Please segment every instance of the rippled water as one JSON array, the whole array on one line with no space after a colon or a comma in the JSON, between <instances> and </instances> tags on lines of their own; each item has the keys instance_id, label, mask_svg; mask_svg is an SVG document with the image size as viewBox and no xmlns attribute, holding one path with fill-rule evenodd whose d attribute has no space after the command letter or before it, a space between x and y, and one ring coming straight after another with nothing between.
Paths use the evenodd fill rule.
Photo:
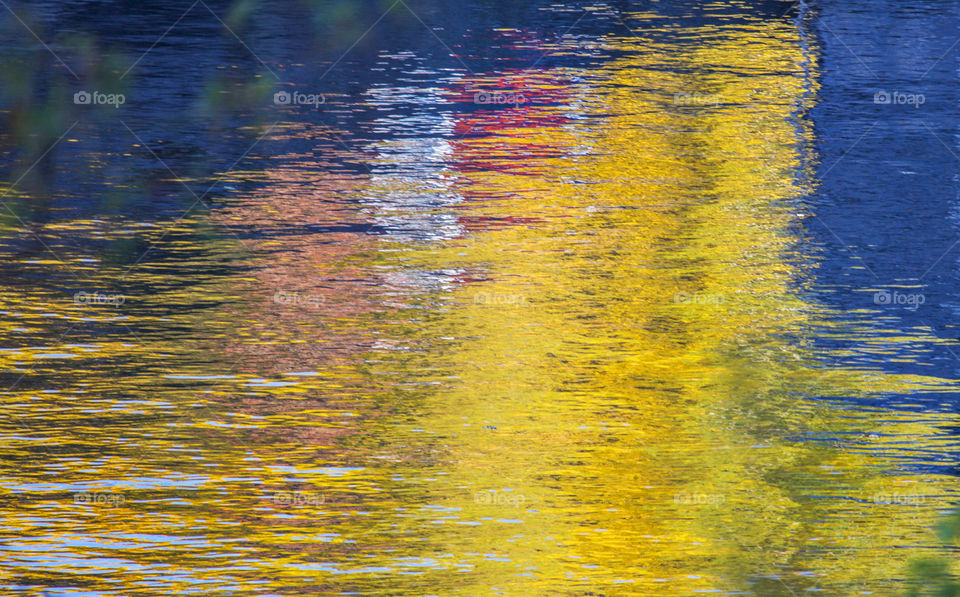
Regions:
<instances>
[{"instance_id":1,"label":"rippled water","mask_svg":"<svg viewBox=\"0 0 960 597\"><path fill-rule=\"evenodd\" d=\"M138 62L124 106L79 114L34 188L5 184L10 208L2 239L2 517L4 594L32 595L318 595L322 594L561 595L892 595L900 591L908 558L942 550L932 528L957 495L957 237L957 8L920 0L867 4L694 1L679 2L413 4L363 4L353 29L328 24L321 38L302 15L279 2L248 26L242 47L202 5L152 45L190 5L116 10L85 3L41 4L37 21L55 29L85 21ZM253 121L220 121L195 109L207 71L224 75L220 96L241 93L230 72L274 71L283 89L325 94L325 104L258 111ZM873 103L876 92L925 95L923 105Z\"/></svg>"}]
</instances>

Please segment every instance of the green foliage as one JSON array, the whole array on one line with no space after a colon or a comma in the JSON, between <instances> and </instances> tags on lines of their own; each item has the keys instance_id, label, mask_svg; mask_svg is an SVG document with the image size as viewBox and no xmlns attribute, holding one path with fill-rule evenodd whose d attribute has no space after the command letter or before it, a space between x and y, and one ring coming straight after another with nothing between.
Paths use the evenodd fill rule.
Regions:
<instances>
[{"instance_id":1,"label":"green foliage","mask_svg":"<svg viewBox=\"0 0 960 597\"><path fill-rule=\"evenodd\" d=\"M942 558L932 557L916 558L908 564L908 584L907 597L960 597L960 584L951 572L951 561ZM960 509L939 525L938 532L941 539L951 547L955 547L960 539Z\"/></svg>"},{"instance_id":2,"label":"green foliage","mask_svg":"<svg viewBox=\"0 0 960 597\"><path fill-rule=\"evenodd\" d=\"M223 70L210 77L203 90L198 105L200 114L214 118L222 118L244 111L251 111L271 105L271 96L275 89L275 81L269 73L263 72L252 74L231 72L230 70Z\"/></svg>"},{"instance_id":3,"label":"green foliage","mask_svg":"<svg viewBox=\"0 0 960 597\"><path fill-rule=\"evenodd\" d=\"M259 0L237 0L230 9L224 21L227 26L232 30L237 33L243 30L257 7Z\"/></svg>"}]
</instances>

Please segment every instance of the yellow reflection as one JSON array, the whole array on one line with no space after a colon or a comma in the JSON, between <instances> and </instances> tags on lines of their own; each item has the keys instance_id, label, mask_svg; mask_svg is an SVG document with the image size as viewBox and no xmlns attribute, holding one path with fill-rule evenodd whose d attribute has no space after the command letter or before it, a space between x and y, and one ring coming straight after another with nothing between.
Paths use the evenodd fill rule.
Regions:
<instances>
[{"instance_id":1,"label":"yellow reflection","mask_svg":"<svg viewBox=\"0 0 960 597\"><path fill-rule=\"evenodd\" d=\"M685 41L661 31L606 40L602 47L618 57L591 69L535 69L478 76L461 84L524 94L527 103L479 107L434 137L428 150L404 137L379 144L371 174L335 173L311 154L264 173L234 173L231 182L259 180L266 191L218 211L219 220L254 232L242 239L204 235L202 217L143 234L148 243L166 238L167 255L131 272L126 308L77 306L67 297L4 291L5 308L29 312L3 331L38 336L50 312L73 324L131 326L129 336L73 347L67 334L0 353L0 363L30 384L4 395L5 410L45 433L11 439L4 452L6 488L26 497L5 524L36 551L52 546L75 558L20 562L27 572L54 561L71 581L103 591L109 583L80 580L90 569L122 576L127 585L182 594L215 583L222 592L514 595L689 595L698 590L794 595L819 587L843 596L862 586L886 594L909 552L890 548L923 540L908 533L931 525L948 484L897 474L898 444L931 441L938 419L851 409L853 399L943 388L941 380L823 367L811 347L813 335L830 331L829 314L801 293L816 264L795 233L803 213L792 200L805 193L811 132L801 118L816 87L800 65L811 58L791 23L744 18L722 26L688 27ZM120 492L125 503L97 509L72 508L72 491ZM56 480L28 467L38 451L57 459L57 448L73 455ZM73 374L65 395L47 394L37 375ZM313 140L313 129L290 125L281 134L289 140ZM105 273L88 290L112 291ZM366 232L375 224L389 231L382 240ZM75 546L93 535L109 546ZM932 341L919 335L889 342ZM406 157L414 166L391 172Z\"/></svg>"},{"instance_id":2,"label":"yellow reflection","mask_svg":"<svg viewBox=\"0 0 960 597\"><path fill-rule=\"evenodd\" d=\"M398 330L408 338L431 339L422 361L403 359L403 370L452 373L434 392L416 393L416 422L376 428L386 438L415 426L431 438L403 433L392 449L439 445L447 463L439 492L415 470L406 470L413 497L454 509L445 516L425 514L414 521L439 528L427 535L471 571L451 583L459 594L549 594L553 591L678 595L714 589L785 595L818 588L840 592L897 576L905 558L884 558L885 551L902 541L891 516L921 527L934 519L931 508L903 510L913 503L884 503L884 494L942 502L945 485L911 486L877 466L870 448L886 441L848 411L804 396L853 396L944 388L941 380L826 369L815 362L806 337L827 321L824 311L801 293L812 266L796 234L803 212L793 200L807 192L809 125L798 118L811 102L799 35L791 23L753 20L710 31L691 28L688 43L618 38L613 48L623 56L594 71L551 71L486 78L473 84L522 91L535 101L505 110L481 110L456 129L487 133L457 140L451 168L464 201L457 214L468 230L462 239L425 250L401 246L390 264L427 271L463 270L454 308ZM839 431L853 438L844 446L817 438ZM538 105L535 98L559 99L560 104Z\"/></svg>"}]
</instances>

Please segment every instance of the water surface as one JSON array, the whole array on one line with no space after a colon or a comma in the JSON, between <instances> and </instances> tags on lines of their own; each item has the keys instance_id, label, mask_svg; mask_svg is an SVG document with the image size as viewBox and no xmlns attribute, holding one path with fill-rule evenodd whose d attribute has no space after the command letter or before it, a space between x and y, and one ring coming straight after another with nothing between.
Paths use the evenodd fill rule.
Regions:
<instances>
[{"instance_id":1,"label":"water surface","mask_svg":"<svg viewBox=\"0 0 960 597\"><path fill-rule=\"evenodd\" d=\"M6 197L24 224L8 217L3 238L2 516L4 592L27 595L301 595L334 594L539 595L841 595L898 593L909 557L942 549L931 527L956 499L956 397L957 357L956 212L956 12L921 0L862 8L825 2L541 3L395 6L354 51L343 53L388 6L365 5L347 39L314 36L302 15L270 7L244 31L244 49L198 6L133 70L127 103L113 112L81 112L40 181ZM266 107L223 122L194 110L210 72L270 73L284 89L326 94L323 106ZM97 13L89 6L65 2L40 13L43 24L85 23L136 59L190 6ZM926 94L921 107L873 103L883 90ZM224 74L222 95L239 94L240 83Z\"/></svg>"}]
</instances>

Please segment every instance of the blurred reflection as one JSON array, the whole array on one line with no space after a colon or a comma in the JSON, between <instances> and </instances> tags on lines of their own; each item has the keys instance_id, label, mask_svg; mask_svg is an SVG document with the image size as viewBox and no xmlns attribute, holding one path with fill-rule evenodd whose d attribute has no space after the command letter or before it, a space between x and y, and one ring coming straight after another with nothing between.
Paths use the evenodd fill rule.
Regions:
<instances>
[{"instance_id":1,"label":"blurred reflection","mask_svg":"<svg viewBox=\"0 0 960 597\"><path fill-rule=\"evenodd\" d=\"M598 4L577 28L581 11L553 5L518 7L529 28L498 26L487 13L448 26L469 30L462 38L438 30L470 64L449 66L450 54L389 48L348 71L364 82L353 94L332 95L322 110L284 112L275 127L252 127L224 138L244 149L264 134L246 161L197 159L194 140L149 146L199 193L216 180L205 206L182 217L183 186L140 144L135 152L103 152L103 161L131 157L156 208L145 217L124 209L68 212L43 223L48 250L20 251L26 233L4 237L3 329L3 526L8 537L4 591L24 594L103 595L544 594L688 595L697 592L768 595L890 593L907 557L933 544L925 533L954 489L943 460L947 414L910 412L909 403L952 391L944 378L852 367L839 341L855 338L903 350L944 344L923 327L879 336L812 290L838 281L817 270L825 257L806 242L817 163L810 113L820 89L819 48L802 11L782 15L781 3L718 2L685 19L683 6L622 13ZM99 189L133 196L144 190L110 169ZM904 462L923 463L928 475L905 470ZM143 131L163 124L144 116Z\"/></svg>"}]
</instances>

